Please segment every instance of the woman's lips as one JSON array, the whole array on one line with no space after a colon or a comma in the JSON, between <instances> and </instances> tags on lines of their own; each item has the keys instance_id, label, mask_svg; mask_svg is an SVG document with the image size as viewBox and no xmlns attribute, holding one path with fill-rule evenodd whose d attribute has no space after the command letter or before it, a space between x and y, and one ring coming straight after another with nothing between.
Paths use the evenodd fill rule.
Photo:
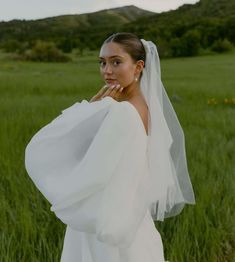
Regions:
<instances>
[{"instance_id":1,"label":"woman's lips","mask_svg":"<svg viewBox=\"0 0 235 262\"><path fill-rule=\"evenodd\" d=\"M106 82L109 83L114 83L118 81L115 79L106 79Z\"/></svg>"}]
</instances>

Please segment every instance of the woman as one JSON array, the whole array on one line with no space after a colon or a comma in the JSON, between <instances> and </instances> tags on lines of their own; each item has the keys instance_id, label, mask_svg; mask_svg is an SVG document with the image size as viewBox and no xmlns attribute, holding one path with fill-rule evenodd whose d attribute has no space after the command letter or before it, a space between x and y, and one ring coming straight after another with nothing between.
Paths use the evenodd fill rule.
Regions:
<instances>
[{"instance_id":1,"label":"woman","mask_svg":"<svg viewBox=\"0 0 235 262\"><path fill-rule=\"evenodd\" d=\"M156 47L151 41L140 40L136 35L129 33L118 33L112 35L104 41L99 54L101 74L106 84L89 102L84 100L62 111L62 114L40 130L31 140L26 148L25 163L27 171L34 183L52 205L51 209L61 221L67 225L62 253L61 262L165 262L162 239L154 224L154 220L159 220L179 214L186 203L195 204L193 191L187 170L184 145L184 138L182 130L161 82L159 58Z\"/></svg>"}]
</instances>

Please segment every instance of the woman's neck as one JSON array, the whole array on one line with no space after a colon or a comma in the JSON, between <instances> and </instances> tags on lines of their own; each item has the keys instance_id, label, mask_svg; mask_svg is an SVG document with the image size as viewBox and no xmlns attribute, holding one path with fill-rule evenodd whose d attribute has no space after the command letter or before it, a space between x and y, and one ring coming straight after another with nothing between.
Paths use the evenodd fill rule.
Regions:
<instances>
[{"instance_id":1,"label":"woman's neck","mask_svg":"<svg viewBox=\"0 0 235 262\"><path fill-rule=\"evenodd\" d=\"M120 98L119 96L119 101L129 101L137 97L143 96L142 95L140 88L139 83L140 82L131 83L129 86L125 87L121 93Z\"/></svg>"}]
</instances>

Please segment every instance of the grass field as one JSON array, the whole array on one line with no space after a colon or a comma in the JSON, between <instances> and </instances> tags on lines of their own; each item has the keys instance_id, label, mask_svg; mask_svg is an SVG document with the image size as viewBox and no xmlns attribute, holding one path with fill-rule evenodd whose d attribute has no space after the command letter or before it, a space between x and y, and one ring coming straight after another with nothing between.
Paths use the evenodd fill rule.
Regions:
<instances>
[{"instance_id":1,"label":"grass field","mask_svg":"<svg viewBox=\"0 0 235 262\"><path fill-rule=\"evenodd\" d=\"M230 262L235 261L235 103L235 52L227 54L189 58L179 58L162 60L161 65L163 83L176 111L185 133L186 150L188 162L188 167L196 198L196 205L187 205L179 216L167 219L163 222L155 222L157 228L162 236L166 260L173 262ZM0 54L0 187L1 194L0 231L0 262L54 262L59 261L62 249L65 225L49 210L50 206L31 181L24 168L24 150L31 137L43 126L47 124L63 110L74 103L83 99L89 99L99 90L103 83L99 75L98 53L91 53L70 63L44 63L14 62L8 59L4 54ZM173 96L178 96L180 100L173 100Z\"/></svg>"}]
</instances>

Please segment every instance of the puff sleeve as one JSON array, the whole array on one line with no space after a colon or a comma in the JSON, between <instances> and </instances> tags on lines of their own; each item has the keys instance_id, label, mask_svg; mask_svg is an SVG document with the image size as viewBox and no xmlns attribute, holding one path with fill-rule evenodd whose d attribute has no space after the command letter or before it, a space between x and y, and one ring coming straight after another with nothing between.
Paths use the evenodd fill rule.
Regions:
<instances>
[{"instance_id":1,"label":"puff sleeve","mask_svg":"<svg viewBox=\"0 0 235 262\"><path fill-rule=\"evenodd\" d=\"M131 107L125 103L113 103L102 107L102 101L89 104L84 102L71 108L68 112L61 115L39 131L26 147L25 156L25 164L27 172L41 192L51 204L51 209L62 222L76 230L96 234L98 240L105 243L121 247L127 247L132 243L139 225L146 213L149 204L147 194L149 188L146 158L146 141L138 117Z\"/></svg>"}]
</instances>

